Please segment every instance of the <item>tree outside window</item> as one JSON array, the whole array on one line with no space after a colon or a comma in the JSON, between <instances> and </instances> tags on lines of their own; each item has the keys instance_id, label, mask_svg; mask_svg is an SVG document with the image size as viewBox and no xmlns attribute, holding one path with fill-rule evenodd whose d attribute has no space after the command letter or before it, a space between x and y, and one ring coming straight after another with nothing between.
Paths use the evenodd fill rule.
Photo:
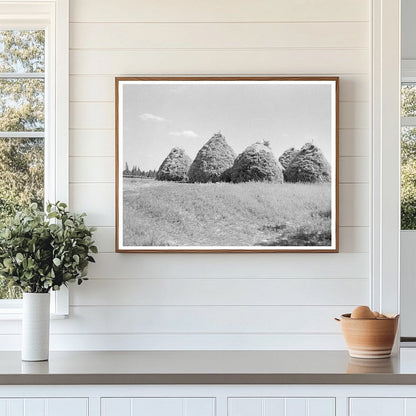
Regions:
<instances>
[{"instance_id":1,"label":"tree outside window","mask_svg":"<svg viewBox=\"0 0 416 416\"><path fill-rule=\"evenodd\" d=\"M0 206L0 225L18 209L35 201L39 206L43 206L44 192L44 170L45 82L45 30L0 30ZM0 299L9 298L21 298L21 292L15 288L8 288L0 278Z\"/></svg>"}]
</instances>

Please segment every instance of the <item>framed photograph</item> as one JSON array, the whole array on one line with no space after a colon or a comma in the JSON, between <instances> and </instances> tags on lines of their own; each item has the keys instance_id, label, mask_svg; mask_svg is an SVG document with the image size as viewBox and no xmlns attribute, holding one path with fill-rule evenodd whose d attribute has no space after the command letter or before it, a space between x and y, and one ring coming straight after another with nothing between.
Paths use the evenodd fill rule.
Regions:
<instances>
[{"instance_id":1,"label":"framed photograph","mask_svg":"<svg viewBox=\"0 0 416 416\"><path fill-rule=\"evenodd\" d=\"M117 77L116 83L116 252L338 252L338 77Z\"/></svg>"}]
</instances>

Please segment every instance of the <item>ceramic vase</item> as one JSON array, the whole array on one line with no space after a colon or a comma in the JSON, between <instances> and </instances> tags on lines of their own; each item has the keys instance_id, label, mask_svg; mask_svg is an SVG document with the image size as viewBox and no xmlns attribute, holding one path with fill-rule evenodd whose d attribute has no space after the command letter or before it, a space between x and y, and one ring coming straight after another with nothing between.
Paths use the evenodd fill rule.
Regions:
<instances>
[{"instance_id":1,"label":"ceramic vase","mask_svg":"<svg viewBox=\"0 0 416 416\"><path fill-rule=\"evenodd\" d=\"M22 361L46 361L49 357L49 340L50 318L50 293L23 293L23 309L22 332Z\"/></svg>"}]
</instances>

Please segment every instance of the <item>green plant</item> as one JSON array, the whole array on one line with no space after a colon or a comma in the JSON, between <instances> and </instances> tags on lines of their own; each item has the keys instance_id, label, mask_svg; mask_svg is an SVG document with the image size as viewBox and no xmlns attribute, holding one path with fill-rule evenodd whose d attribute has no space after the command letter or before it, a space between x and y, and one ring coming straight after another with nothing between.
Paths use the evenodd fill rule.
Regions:
<instances>
[{"instance_id":1,"label":"green plant","mask_svg":"<svg viewBox=\"0 0 416 416\"><path fill-rule=\"evenodd\" d=\"M0 231L0 277L4 278L8 285L20 287L24 292L37 293L48 293L51 289L57 290L63 285L67 286L68 282L75 281L81 284L86 278L88 264L95 261L91 254L98 252L92 237L94 229L85 225L84 220L85 214L71 214L64 203L58 202L54 204L48 203L45 213L38 210L37 204L33 204L19 211L5 222L4 226Z\"/></svg>"},{"instance_id":2,"label":"green plant","mask_svg":"<svg viewBox=\"0 0 416 416\"><path fill-rule=\"evenodd\" d=\"M416 229L416 160L413 159L403 164L401 170L401 230L412 230Z\"/></svg>"}]
</instances>

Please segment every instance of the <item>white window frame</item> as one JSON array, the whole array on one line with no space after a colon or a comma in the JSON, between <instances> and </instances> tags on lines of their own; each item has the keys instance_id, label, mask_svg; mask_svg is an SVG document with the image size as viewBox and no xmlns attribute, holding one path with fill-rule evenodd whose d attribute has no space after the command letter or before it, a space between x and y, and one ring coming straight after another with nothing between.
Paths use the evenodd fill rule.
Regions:
<instances>
[{"instance_id":1,"label":"white window frame","mask_svg":"<svg viewBox=\"0 0 416 416\"><path fill-rule=\"evenodd\" d=\"M372 7L373 26L372 31L372 89L371 93L372 107L372 184L372 203L371 212L372 216L371 263L371 298L370 303L373 309L390 313L400 313L400 149L400 124L401 44L401 0L372 0Z\"/></svg>"},{"instance_id":2,"label":"white window frame","mask_svg":"<svg viewBox=\"0 0 416 416\"><path fill-rule=\"evenodd\" d=\"M45 45L45 191L45 200L68 202L69 198L69 123L69 0L0 0L0 30L17 30L32 29L45 30L47 35ZM52 291L51 302L51 313L58 316L63 316L69 314L69 297L67 288L62 287L60 291ZM15 319L21 317L21 300L0 300L0 319Z\"/></svg>"}]
</instances>

